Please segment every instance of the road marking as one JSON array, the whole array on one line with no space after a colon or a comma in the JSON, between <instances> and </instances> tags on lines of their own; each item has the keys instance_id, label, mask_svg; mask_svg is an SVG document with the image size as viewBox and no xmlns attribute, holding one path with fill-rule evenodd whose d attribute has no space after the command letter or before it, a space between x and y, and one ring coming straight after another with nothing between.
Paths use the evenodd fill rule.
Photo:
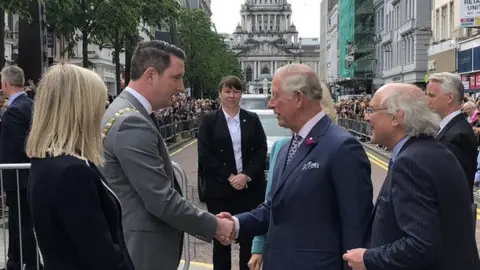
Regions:
<instances>
[{"instance_id":1,"label":"road marking","mask_svg":"<svg viewBox=\"0 0 480 270\"><path fill-rule=\"evenodd\" d=\"M197 139L195 139L191 142L190 142L179 149L178 149L175 151L171 153L170 152L170 156L173 156L179 153L188 147L192 145L196 142L197 142Z\"/></svg>"},{"instance_id":2,"label":"road marking","mask_svg":"<svg viewBox=\"0 0 480 270\"><path fill-rule=\"evenodd\" d=\"M194 266L197 266L209 269L213 269L213 264L199 262L193 261L191 261L190 264ZM181 263L185 263L185 261L183 260L181 260Z\"/></svg>"},{"instance_id":3,"label":"road marking","mask_svg":"<svg viewBox=\"0 0 480 270\"><path fill-rule=\"evenodd\" d=\"M366 152L369 160L370 160L371 163L373 163L381 168L386 171L388 171L388 167L387 163L380 159L374 155L368 152Z\"/></svg>"}]
</instances>

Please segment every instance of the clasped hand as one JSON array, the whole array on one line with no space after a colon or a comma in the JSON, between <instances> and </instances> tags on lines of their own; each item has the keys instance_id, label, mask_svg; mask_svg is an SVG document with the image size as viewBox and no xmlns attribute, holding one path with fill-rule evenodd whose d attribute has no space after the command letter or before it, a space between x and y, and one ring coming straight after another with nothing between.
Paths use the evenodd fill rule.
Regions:
<instances>
[{"instance_id":1,"label":"clasped hand","mask_svg":"<svg viewBox=\"0 0 480 270\"><path fill-rule=\"evenodd\" d=\"M235 238L236 232L235 223L233 218L230 213L222 212L216 216L217 218L217 227L216 234L215 238L221 243L226 246L231 244Z\"/></svg>"},{"instance_id":2,"label":"clasped hand","mask_svg":"<svg viewBox=\"0 0 480 270\"><path fill-rule=\"evenodd\" d=\"M237 190L241 190L245 188L247 185L248 180L248 176L244 174L240 173L241 174L233 175L232 173L228 179L229 183L230 181L231 186Z\"/></svg>"}]
</instances>

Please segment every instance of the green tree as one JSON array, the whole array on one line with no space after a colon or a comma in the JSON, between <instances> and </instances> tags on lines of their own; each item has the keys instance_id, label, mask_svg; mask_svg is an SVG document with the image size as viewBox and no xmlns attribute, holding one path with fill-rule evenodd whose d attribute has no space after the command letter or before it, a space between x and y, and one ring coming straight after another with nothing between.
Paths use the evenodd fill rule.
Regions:
<instances>
[{"instance_id":1,"label":"green tree","mask_svg":"<svg viewBox=\"0 0 480 270\"><path fill-rule=\"evenodd\" d=\"M178 18L181 7L177 0L142 0L141 15L141 21L149 26L161 29L167 26L174 26ZM138 42L142 41L138 33L133 33L126 36L125 45L125 84L128 84L130 77L131 58L134 50ZM154 32L149 37L154 40ZM148 33L148 29L142 29Z\"/></svg>"},{"instance_id":2,"label":"green tree","mask_svg":"<svg viewBox=\"0 0 480 270\"><path fill-rule=\"evenodd\" d=\"M204 96L214 97L216 94L216 89L221 78L228 75L235 75L241 78L243 77L241 71L238 61L234 55L229 52L220 35L212 31L212 24L209 18L201 10L195 9L183 9L179 17L178 27L180 39L180 45L185 51L187 58L185 80L187 86L191 87L194 98L200 98L203 90Z\"/></svg>"},{"instance_id":3,"label":"green tree","mask_svg":"<svg viewBox=\"0 0 480 270\"><path fill-rule=\"evenodd\" d=\"M82 66L88 68L93 64L88 60L88 45L96 43L99 40L103 40L103 33L100 32L101 25L107 18L111 18L113 11L110 4L113 0L44 0L46 7L47 21L56 35L64 37L68 43L66 51L71 55L73 49L79 41L82 41ZM128 17L128 12L123 15Z\"/></svg>"},{"instance_id":4,"label":"green tree","mask_svg":"<svg viewBox=\"0 0 480 270\"><path fill-rule=\"evenodd\" d=\"M11 12L17 14L22 18L29 15L27 10L30 0L0 0L0 37L5 37L5 12ZM5 63L5 54L4 50L0 50L0 69L4 67ZM4 38L0 38L0 48L5 48ZM9 29L12 31L14 29Z\"/></svg>"},{"instance_id":5,"label":"green tree","mask_svg":"<svg viewBox=\"0 0 480 270\"><path fill-rule=\"evenodd\" d=\"M139 26L141 22L141 8L144 0L110 0L106 5L110 12L109 16L104 17L102 21L99 22L99 26L94 30L93 34L103 38L97 41L102 49L107 44L113 48L113 58L112 60L115 65L116 83L117 92L121 92L121 72L120 55L124 50L127 38L131 36L137 35Z\"/></svg>"}]
</instances>

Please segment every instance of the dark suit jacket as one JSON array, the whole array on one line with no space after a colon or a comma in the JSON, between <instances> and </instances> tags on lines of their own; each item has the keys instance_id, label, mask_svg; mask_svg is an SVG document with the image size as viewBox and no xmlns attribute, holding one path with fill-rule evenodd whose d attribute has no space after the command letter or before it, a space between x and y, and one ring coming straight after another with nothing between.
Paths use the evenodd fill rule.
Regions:
<instances>
[{"instance_id":1,"label":"dark suit jacket","mask_svg":"<svg viewBox=\"0 0 480 270\"><path fill-rule=\"evenodd\" d=\"M470 190L469 197L473 203L473 187L477 164L476 162L478 153L476 139L471 126L462 114L459 114L452 119L440 132L435 138L443 144L453 153L460 163L467 177L466 180Z\"/></svg>"},{"instance_id":2,"label":"dark suit jacket","mask_svg":"<svg viewBox=\"0 0 480 270\"><path fill-rule=\"evenodd\" d=\"M309 145L302 143L289 164L285 167L290 143L284 145L279 151L273 174L273 182L266 201L253 211L236 216L240 222L239 239L267 233L264 254L264 270L314 269L329 270L350 269L341 257L347 250L362 246L373 205L370 163L361 144L344 129L331 122L325 115L315 126L307 137L311 137L316 142Z\"/></svg>"},{"instance_id":3,"label":"dark suit jacket","mask_svg":"<svg viewBox=\"0 0 480 270\"><path fill-rule=\"evenodd\" d=\"M235 198L235 196L250 196L259 202L258 204L263 201L266 187L265 177L264 173L267 149L266 137L261 123L257 115L254 113L241 109L239 114L241 135L242 157L243 173L249 176L252 180L248 184L248 188L240 191L234 189L229 183L228 178L232 173L237 174L234 152L229 131L223 110L221 109L210 112L202 116L198 136L198 147L199 175L203 186L205 199L222 199Z\"/></svg>"},{"instance_id":4,"label":"dark suit jacket","mask_svg":"<svg viewBox=\"0 0 480 270\"><path fill-rule=\"evenodd\" d=\"M31 125L33 105L33 101L25 94L16 97L12 103L5 112L1 121L0 138L0 163L29 163L30 161L25 152L25 147L26 141ZM17 174L15 170L6 170L3 172L4 190L7 191L17 191ZM19 186L21 190L27 188L28 170L19 170Z\"/></svg>"},{"instance_id":5,"label":"dark suit jacket","mask_svg":"<svg viewBox=\"0 0 480 270\"><path fill-rule=\"evenodd\" d=\"M402 269L431 270L478 270L480 266L472 225L471 205L466 177L459 162L451 152L432 137L412 137L405 144L395 159L379 194L371 220L370 237L367 245L368 249L363 257L367 270L389 270Z\"/></svg>"},{"instance_id":6,"label":"dark suit jacket","mask_svg":"<svg viewBox=\"0 0 480 270\"><path fill-rule=\"evenodd\" d=\"M121 208L117 198L106 186L97 168L91 162L89 167L85 161L71 156L61 156L53 158L32 159L29 183L27 192L39 247L43 256L45 268L52 270L81 270L85 269L98 270L110 269L115 270L130 270L134 268L124 242L122 226Z\"/></svg>"}]
</instances>

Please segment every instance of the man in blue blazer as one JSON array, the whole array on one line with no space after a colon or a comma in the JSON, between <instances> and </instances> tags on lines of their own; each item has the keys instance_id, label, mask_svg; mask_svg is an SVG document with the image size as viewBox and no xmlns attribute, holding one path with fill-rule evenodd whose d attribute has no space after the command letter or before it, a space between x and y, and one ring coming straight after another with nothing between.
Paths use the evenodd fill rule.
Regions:
<instances>
[{"instance_id":1,"label":"man in blue blazer","mask_svg":"<svg viewBox=\"0 0 480 270\"><path fill-rule=\"evenodd\" d=\"M255 210L232 217L227 213L222 213L218 216L234 219L236 227L237 238L240 239L267 233L264 251L264 270L316 269L321 270L330 270L349 269L342 259L342 253L362 243L366 232L368 219L373 207L372 198L371 167L365 152L360 143L346 131L332 122L324 113L320 104L322 93L319 81L315 73L310 67L300 64L292 64L281 67L275 74L272 84L272 95L268 106L275 111L280 125L291 129L294 133L292 140L280 149L273 175L274 180L266 201Z\"/></svg>"},{"instance_id":2,"label":"man in blue blazer","mask_svg":"<svg viewBox=\"0 0 480 270\"><path fill-rule=\"evenodd\" d=\"M24 269L24 264L27 270L37 269L37 255L33 224L27 199L26 190L28 178L28 170L18 170L18 176L16 170L5 170L3 173L3 186L6 196L5 202L9 209L8 233L9 231L8 259L5 270L17 270ZM31 125L33 102L23 90L25 80L23 70L16 66L10 66L3 69L1 73L1 86L2 90L9 98L8 108L5 112L1 121L0 144L0 163L29 163L30 161L25 152L26 139ZM20 250L21 244L23 252L21 257ZM44 268L40 264L40 269Z\"/></svg>"},{"instance_id":3,"label":"man in blue blazer","mask_svg":"<svg viewBox=\"0 0 480 270\"><path fill-rule=\"evenodd\" d=\"M428 108L426 97L418 87L408 84L388 84L377 91L371 101L365 117L372 127L372 142L386 146L392 150L388 174L378 196L369 224L370 228L366 245L367 249L361 248L351 250L343 256L354 270L415 270L480 270L479 259L472 226L470 191L465 173L456 157L442 144L433 137L439 128L440 118Z\"/></svg>"}]
</instances>

